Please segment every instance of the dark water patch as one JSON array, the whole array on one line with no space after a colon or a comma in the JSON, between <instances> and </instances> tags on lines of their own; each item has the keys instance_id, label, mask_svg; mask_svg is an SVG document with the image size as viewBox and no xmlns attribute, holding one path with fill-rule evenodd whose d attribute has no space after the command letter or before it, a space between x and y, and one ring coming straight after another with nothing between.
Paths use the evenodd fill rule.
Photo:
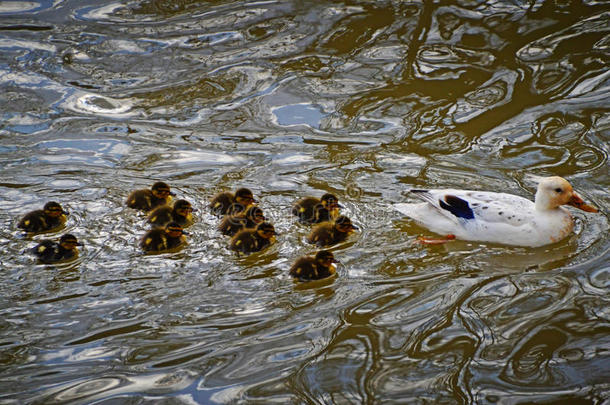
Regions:
<instances>
[{"instance_id":1,"label":"dark water patch","mask_svg":"<svg viewBox=\"0 0 610 405\"><path fill-rule=\"evenodd\" d=\"M122 279L102 280L98 281L88 284L93 287L102 286L107 284L120 283L127 283L135 281L146 280L155 280L160 278L158 277L132 277L128 278Z\"/></svg>"},{"instance_id":2,"label":"dark water patch","mask_svg":"<svg viewBox=\"0 0 610 405\"><path fill-rule=\"evenodd\" d=\"M19 24L15 25L0 25L0 31L6 30L7 31L19 31L23 30L28 31L46 31L55 29L53 28L55 27L51 26L29 25L25 24Z\"/></svg>"},{"instance_id":3,"label":"dark water patch","mask_svg":"<svg viewBox=\"0 0 610 405\"><path fill-rule=\"evenodd\" d=\"M142 326L145 324L142 322L124 326L106 328L102 331L93 333L79 339L71 341L66 343L68 345L78 345L88 343L107 338L126 334L130 334L149 329L149 326Z\"/></svg>"},{"instance_id":4,"label":"dark water patch","mask_svg":"<svg viewBox=\"0 0 610 405\"><path fill-rule=\"evenodd\" d=\"M82 297L87 295L89 293L76 293L78 294L73 294L65 296L46 299L47 300L40 300L33 303L35 304L46 304L53 303L59 301Z\"/></svg>"},{"instance_id":5,"label":"dark water patch","mask_svg":"<svg viewBox=\"0 0 610 405\"><path fill-rule=\"evenodd\" d=\"M171 367L173 366L187 364L193 360L195 360L210 353L212 351L208 349L204 351L195 353L190 353L192 354L178 356L174 355L172 360L166 360L162 362L158 362L152 365L152 368L160 368Z\"/></svg>"}]
</instances>

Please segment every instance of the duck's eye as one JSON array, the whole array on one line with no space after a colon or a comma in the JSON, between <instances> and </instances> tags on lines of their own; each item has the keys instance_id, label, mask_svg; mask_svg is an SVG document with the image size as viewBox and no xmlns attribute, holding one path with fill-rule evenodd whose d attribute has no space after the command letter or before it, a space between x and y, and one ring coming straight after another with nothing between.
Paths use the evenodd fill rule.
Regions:
<instances>
[{"instance_id":1,"label":"duck's eye","mask_svg":"<svg viewBox=\"0 0 610 405\"><path fill-rule=\"evenodd\" d=\"M563 190L560 188L555 188L554 191L558 193L561 193Z\"/></svg>"}]
</instances>

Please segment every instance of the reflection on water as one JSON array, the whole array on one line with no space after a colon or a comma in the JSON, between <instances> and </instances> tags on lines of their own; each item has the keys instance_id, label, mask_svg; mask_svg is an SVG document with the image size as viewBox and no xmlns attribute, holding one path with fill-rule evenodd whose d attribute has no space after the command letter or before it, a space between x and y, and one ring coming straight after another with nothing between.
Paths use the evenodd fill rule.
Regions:
<instances>
[{"instance_id":1,"label":"reflection on water","mask_svg":"<svg viewBox=\"0 0 610 405\"><path fill-rule=\"evenodd\" d=\"M425 403L603 403L610 398L609 338L608 185L610 8L599 1L377 2L273 2L185 1L87 2L70 0L30 2L0 1L0 222L1 271L0 400L4 403L65 403L169 401L184 403ZM495 190L533 198L538 176L563 175L602 212L596 215L575 212L575 233L557 244L535 249L458 242L428 247L416 243L416 237L431 234L393 211L390 205L410 200L403 193L412 186ZM296 223L289 206L300 196L334 193L361 231L331 249L341 262L337 277L309 283L294 282L287 273L294 258L316 250L305 242L310 228ZM125 198L134 188L146 188L161 179L197 209L187 246L178 252L145 257L137 247L147 228L144 215L123 207ZM211 194L241 186L250 186L278 233L278 242L267 251L236 259L206 207ZM77 262L41 266L24 252L40 239L70 232L86 243ZM25 238L16 227L17 218L51 199L60 202L71 214L63 231Z\"/></svg>"}]
</instances>

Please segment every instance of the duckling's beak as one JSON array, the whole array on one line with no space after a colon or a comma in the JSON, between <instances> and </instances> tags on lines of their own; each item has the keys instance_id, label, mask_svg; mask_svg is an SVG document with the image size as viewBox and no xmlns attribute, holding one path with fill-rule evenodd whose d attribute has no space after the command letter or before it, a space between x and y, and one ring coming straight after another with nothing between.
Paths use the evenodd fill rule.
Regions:
<instances>
[{"instance_id":1,"label":"duckling's beak","mask_svg":"<svg viewBox=\"0 0 610 405\"><path fill-rule=\"evenodd\" d=\"M336 208L342 208L340 209L345 208L344 206L338 203L336 204Z\"/></svg>"},{"instance_id":2,"label":"duckling's beak","mask_svg":"<svg viewBox=\"0 0 610 405\"><path fill-rule=\"evenodd\" d=\"M76 246L82 246L80 247L84 246L84 243L82 242L78 242L77 241Z\"/></svg>"},{"instance_id":3,"label":"duckling's beak","mask_svg":"<svg viewBox=\"0 0 610 405\"><path fill-rule=\"evenodd\" d=\"M182 233L184 235L190 235L190 233L186 231L183 230Z\"/></svg>"},{"instance_id":4,"label":"duckling's beak","mask_svg":"<svg viewBox=\"0 0 610 405\"><path fill-rule=\"evenodd\" d=\"M191 212L197 212L197 209L193 207L191 207Z\"/></svg>"},{"instance_id":5,"label":"duckling's beak","mask_svg":"<svg viewBox=\"0 0 610 405\"><path fill-rule=\"evenodd\" d=\"M70 215L69 212L62 210L61 214L66 215L66 216Z\"/></svg>"},{"instance_id":6,"label":"duckling's beak","mask_svg":"<svg viewBox=\"0 0 610 405\"><path fill-rule=\"evenodd\" d=\"M592 206L585 203L580 196L579 196L575 193L573 193L571 198L567 203L567 204L584 211L587 212L597 213L599 210L596 208Z\"/></svg>"},{"instance_id":7,"label":"duckling's beak","mask_svg":"<svg viewBox=\"0 0 610 405\"><path fill-rule=\"evenodd\" d=\"M171 196L176 196L176 194L175 193L170 191L169 194Z\"/></svg>"},{"instance_id":8,"label":"duckling's beak","mask_svg":"<svg viewBox=\"0 0 610 405\"><path fill-rule=\"evenodd\" d=\"M352 230L360 230L356 225L352 225Z\"/></svg>"}]
</instances>

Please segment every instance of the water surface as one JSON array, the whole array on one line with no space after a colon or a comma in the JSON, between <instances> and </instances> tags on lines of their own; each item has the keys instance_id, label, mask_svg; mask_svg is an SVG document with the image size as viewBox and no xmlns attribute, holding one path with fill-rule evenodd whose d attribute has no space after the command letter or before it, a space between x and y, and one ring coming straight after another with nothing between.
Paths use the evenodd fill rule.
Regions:
<instances>
[{"instance_id":1,"label":"water surface","mask_svg":"<svg viewBox=\"0 0 610 405\"><path fill-rule=\"evenodd\" d=\"M602 1L321 1L0 1L0 272L0 403L338 403L607 403L610 397L610 281L608 223L610 112L610 7ZM392 204L411 200L404 192L412 187L448 187L501 191L532 198L539 176L564 175L587 201L601 208L598 215L572 211L577 223L574 234L559 243L536 249L462 242L430 247L416 243L418 235L434 236L391 209ZM334 192L361 231L332 250L342 263L336 278L308 283L295 283L286 273L296 257L316 251L304 241L309 230L290 216L290 206L298 197ZM145 257L137 247L146 229L145 216L123 206L129 191L163 180L198 209L187 247L179 252ZM228 250L228 240L215 230L218 220L205 209L211 194L243 186L251 187L279 233L277 243L263 253L237 258ZM86 244L76 262L53 266L37 264L24 251L44 237L57 237L68 230ZM19 216L54 199L72 213L64 230L28 239L15 227Z\"/></svg>"}]
</instances>

